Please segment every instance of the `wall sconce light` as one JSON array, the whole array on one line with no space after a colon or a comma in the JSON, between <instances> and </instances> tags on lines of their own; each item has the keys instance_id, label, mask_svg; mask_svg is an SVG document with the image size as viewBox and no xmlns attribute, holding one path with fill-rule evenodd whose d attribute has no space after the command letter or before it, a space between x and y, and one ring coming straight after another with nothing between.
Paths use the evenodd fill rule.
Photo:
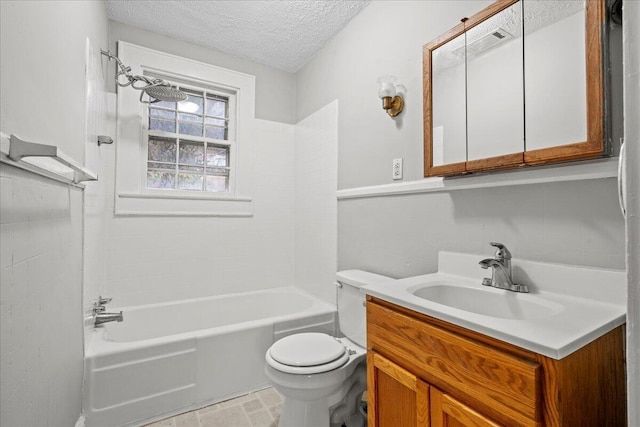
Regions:
<instances>
[{"instance_id":1,"label":"wall sconce light","mask_svg":"<svg viewBox=\"0 0 640 427\"><path fill-rule=\"evenodd\" d=\"M390 117L396 117L403 111L404 105L404 101L403 97L406 90L404 85L395 84L396 80L397 80L395 76L386 75L378 78L379 87L378 96L383 102L383 108Z\"/></svg>"}]
</instances>

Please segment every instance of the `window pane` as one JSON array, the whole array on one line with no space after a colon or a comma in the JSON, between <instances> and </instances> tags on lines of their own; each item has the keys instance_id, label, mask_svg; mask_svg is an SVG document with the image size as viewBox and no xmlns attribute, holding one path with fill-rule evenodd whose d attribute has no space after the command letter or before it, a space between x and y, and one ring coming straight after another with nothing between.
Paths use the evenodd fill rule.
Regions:
<instances>
[{"instance_id":1,"label":"window pane","mask_svg":"<svg viewBox=\"0 0 640 427\"><path fill-rule=\"evenodd\" d=\"M181 134L197 136L202 136L203 132L203 126L202 124L190 123L180 123L179 126L179 133Z\"/></svg>"},{"instance_id":2,"label":"window pane","mask_svg":"<svg viewBox=\"0 0 640 427\"><path fill-rule=\"evenodd\" d=\"M167 170L174 171L175 169L175 163L161 163L149 162L148 165L148 170L163 170L161 171Z\"/></svg>"},{"instance_id":3,"label":"window pane","mask_svg":"<svg viewBox=\"0 0 640 427\"><path fill-rule=\"evenodd\" d=\"M203 110L203 98L201 93L199 94L191 93L187 92L188 98L186 101L180 102L178 104L178 110L183 112L192 113L197 113L202 114Z\"/></svg>"},{"instance_id":4,"label":"window pane","mask_svg":"<svg viewBox=\"0 0 640 427\"><path fill-rule=\"evenodd\" d=\"M150 108L149 111L150 116L164 118L172 120L175 120L175 111L174 111L159 109Z\"/></svg>"},{"instance_id":5,"label":"window pane","mask_svg":"<svg viewBox=\"0 0 640 427\"><path fill-rule=\"evenodd\" d=\"M194 165L204 165L204 143L193 142L189 141L180 141L179 158L179 163L183 164Z\"/></svg>"},{"instance_id":6,"label":"window pane","mask_svg":"<svg viewBox=\"0 0 640 427\"><path fill-rule=\"evenodd\" d=\"M199 172L200 174L204 174L204 169L203 167L193 166L179 165L179 172Z\"/></svg>"},{"instance_id":7,"label":"window pane","mask_svg":"<svg viewBox=\"0 0 640 427\"><path fill-rule=\"evenodd\" d=\"M154 102L152 105L154 106L166 108L175 110L176 108L176 103L174 102L160 101L158 102Z\"/></svg>"},{"instance_id":8,"label":"window pane","mask_svg":"<svg viewBox=\"0 0 640 427\"><path fill-rule=\"evenodd\" d=\"M206 104L206 108L205 112L207 116L223 117L227 118L227 100L223 101L216 99L214 99L207 97Z\"/></svg>"},{"instance_id":9,"label":"window pane","mask_svg":"<svg viewBox=\"0 0 640 427\"><path fill-rule=\"evenodd\" d=\"M200 138L228 140L229 112L229 97L224 95L208 94L204 91L182 89L189 98L181 103L160 101L148 106L149 130L164 132L176 137L162 136L149 136L147 167L147 188L224 192L229 191L229 183L230 147L218 142L182 140L180 135L186 138L190 135Z\"/></svg>"},{"instance_id":10,"label":"window pane","mask_svg":"<svg viewBox=\"0 0 640 427\"><path fill-rule=\"evenodd\" d=\"M155 130L173 133L175 133L176 128L175 125L175 121L164 120L152 118L150 118L149 123L149 130Z\"/></svg>"},{"instance_id":11,"label":"window pane","mask_svg":"<svg viewBox=\"0 0 640 427\"><path fill-rule=\"evenodd\" d=\"M207 166L211 166L226 167L228 166L229 148L212 145L207 145L207 154L206 152L207 160Z\"/></svg>"},{"instance_id":12,"label":"window pane","mask_svg":"<svg viewBox=\"0 0 640 427\"><path fill-rule=\"evenodd\" d=\"M205 123L208 124L215 125L221 127L226 127L227 123L227 121L223 119L218 119L207 117L205 119Z\"/></svg>"},{"instance_id":13,"label":"window pane","mask_svg":"<svg viewBox=\"0 0 640 427\"><path fill-rule=\"evenodd\" d=\"M202 116L200 116L192 114L179 113L177 118L181 121L196 122L201 123L202 121Z\"/></svg>"},{"instance_id":14,"label":"window pane","mask_svg":"<svg viewBox=\"0 0 640 427\"><path fill-rule=\"evenodd\" d=\"M151 171L147 171L147 188L156 188L171 189L175 188L175 173L167 172Z\"/></svg>"},{"instance_id":15,"label":"window pane","mask_svg":"<svg viewBox=\"0 0 640 427\"><path fill-rule=\"evenodd\" d=\"M177 188L183 190L196 190L203 191L203 178L204 178L202 174L180 173L178 175Z\"/></svg>"},{"instance_id":16,"label":"window pane","mask_svg":"<svg viewBox=\"0 0 640 427\"><path fill-rule=\"evenodd\" d=\"M148 144L148 160L158 161L163 162L176 162L176 141L172 139L162 138L150 138Z\"/></svg>"},{"instance_id":17,"label":"window pane","mask_svg":"<svg viewBox=\"0 0 640 427\"><path fill-rule=\"evenodd\" d=\"M216 168L208 168L207 171L207 173L211 175L215 175L228 176L229 172L229 170L228 169Z\"/></svg>"},{"instance_id":18,"label":"window pane","mask_svg":"<svg viewBox=\"0 0 640 427\"><path fill-rule=\"evenodd\" d=\"M207 175L206 180L206 191L228 191L228 178L226 177L210 175Z\"/></svg>"},{"instance_id":19,"label":"window pane","mask_svg":"<svg viewBox=\"0 0 640 427\"><path fill-rule=\"evenodd\" d=\"M206 126L205 133L206 131L205 136L208 138L223 140L227 140L227 129L225 128L214 126Z\"/></svg>"}]
</instances>

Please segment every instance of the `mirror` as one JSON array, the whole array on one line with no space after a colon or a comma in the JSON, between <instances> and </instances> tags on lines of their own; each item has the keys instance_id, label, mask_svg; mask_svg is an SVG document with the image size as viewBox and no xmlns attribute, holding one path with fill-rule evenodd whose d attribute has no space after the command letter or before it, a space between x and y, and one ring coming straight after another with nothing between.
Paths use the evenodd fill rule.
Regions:
<instances>
[{"instance_id":1,"label":"mirror","mask_svg":"<svg viewBox=\"0 0 640 427\"><path fill-rule=\"evenodd\" d=\"M467 88L468 161L497 157L524 151L524 116L522 106L524 105L523 84L522 2L518 2L474 26L466 32ZM522 163L522 155L510 162Z\"/></svg>"},{"instance_id":2,"label":"mirror","mask_svg":"<svg viewBox=\"0 0 640 427\"><path fill-rule=\"evenodd\" d=\"M465 86L466 65L465 60L465 33L432 51L432 95L433 115L432 134L433 146L432 157L433 165L438 166L466 161L466 124L465 105L466 101Z\"/></svg>"},{"instance_id":3,"label":"mirror","mask_svg":"<svg viewBox=\"0 0 640 427\"><path fill-rule=\"evenodd\" d=\"M526 144L527 151L561 145L570 142L582 142L587 140L587 124L585 22L585 7L584 0L564 0L560 2L548 0L528 0L523 3L524 10L525 48L524 53L526 104L525 115L527 133Z\"/></svg>"},{"instance_id":4,"label":"mirror","mask_svg":"<svg viewBox=\"0 0 640 427\"><path fill-rule=\"evenodd\" d=\"M424 46L424 176L444 176L497 169L600 157L610 153L611 145L607 136L611 125L606 121L605 92L609 88L604 65L608 31L605 0L498 0Z\"/></svg>"}]
</instances>

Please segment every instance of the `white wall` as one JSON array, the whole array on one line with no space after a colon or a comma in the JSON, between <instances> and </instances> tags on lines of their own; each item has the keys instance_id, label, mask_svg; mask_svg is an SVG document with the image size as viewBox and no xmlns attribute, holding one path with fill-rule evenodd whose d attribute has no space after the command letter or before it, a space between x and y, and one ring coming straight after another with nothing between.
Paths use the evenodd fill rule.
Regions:
<instances>
[{"instance_id":1,"label":"white wall","mask_svg":"<svg viewBox=\"0 0 640 427\"><path fill-rule=\"evenodd\" d=\"M109 24L110 36L110 49L116 53L116 41L121 40L161 51L230 69L256 76L256 117L261 119L292 124L295 123L295 79L293 74L217 51L147 31L111 20ZM109 82L112 92L115 87L113 80L115 71L113 64L109 73ZM211 37L216 37L214 32Z\"/></svg>"},{"instance_id":2,"label":"white wall","mask_svg":"<svg viewBox=\"0 0 640 427\"><path fill-rule=\"evenodd\" d=\"M0 358L2 363L0 424L4 426L73 426L80 414L83 363L82 292L83 192L2 164L0 171L2 201L0 213L2 226L2 265L0 285L2 306ZM58 145L62 151L81 162L85 159L85 39L89 37L95 49L107 44L107 20L103 2L77 2L1 1L0 6L0 94L0 131L17 135L24 139Z\"/></svg>"},{"instance_id":3,"label":"white wall","mask_svg":"<svg viewBox=\"0 0 640 427\"><path fill-rule=\"evenodd\" d=\"M84 228L83 251L83 303L85 330L85 349L88 347L93 329L93 305L98 296L107 296L106 279L106 250L107 230L104 213L107 208L106 190L108 173L105 160L113 149L111 145L96 145L97 135L115 136L115 95L106 92L106 81L105 77L107 62L100 53L99 46L93 46L89 53L87 76L87 130L85 166L98 175L98 180L86 183L86 188L84 194Z\"/></svg>"},{"instance_id":4,"label":"white wall","mask_svg":"<svg viewBox=\"0 0 640 427\"><path fill-rule=\"evenodd\" d=\"M589 181L558 183L455 191L450 193L436 193L348 200L339 202L339 269L359 268L396 277L403 277L437 271L437 251L446 250L493 256L494 250L487 242L496 241L506 244L515 257L548 262L625 269L624 223L618 207L615 178Z\"/></svg>"},{"instance_id":5,"label":"white wall","mask_svg":"<svg viewBox=\"0 0 640 427\"><path fill-rule=\"evenodd\" d=\"M108 42L104 3L100 2L57 1L53 2L27 1L2 1L2 61L0 65L2 90L0 105L2 113L2 131L15 134L26 140L38 140L55 144L64 152L81 163L85 160L83 138L85 127L85 55L86 37L89 37L97 50Z\"/></svg>"},{"instance_id":6,"label":"white wall","mask_svg":"<svg viewBox=\"0 0 640 427\"><path fill-rule=\"evenodd\" d=\"M113 175L115 158L112 146L106 174L108 181L106 186L108 203L104 219L107 229L107 291L114 299L113 305L143 304L293 285L294 208L294 125L257 120L255 148L253 200L252 204L253 218L137 217L114 217L113 212Z\"/></svg>"},{"instance_id":7,"label":"white wall","mask_svg":"<svg viewBox=\"0 0 640 427\"><path fill-rule=\"evenodd\" d=\"M113 305L141 304L293 285L300 287L330 301L335 299L334 281L336 268L337 226L335 193L337 186L337 102L321 105L313 115L294 126L286 123L293 121L295 84L294 75L115 22L110 22L111 49L115 48L115 41L119 39L223 67L256 75L256 117L269 120L257 120L253 197L254 218L133 217L118 217L113 215L113 177L115 166L114 146L107 146L100 152L105 163L103 187L105 204L101 220L106 244L106 293L114 298Z\"/></svg>"},{"instance_id":8,"label":"white wall","mask_svg":"<svg viewBox=\"0 0 640 427\"><path fill-rule=\"evenodd\" d=\"M640 409L638 405L640 398L640 165L640 123L637 119L640 114L640 30L637 24L640 19L640 2L632 2L626 1L624 5L624 42L625 48L624 55L625 117L629 118L625 123L625 141L627 153L626 163L627 167L626 185L627 189L627 254L628 284L627 340L628 421L630 427L640 425Z\"/></svg>"},{"instance_id":9,"label":"white wall","mask_svg":"<svg viewBox=\"0 0 640 427\"><path fill-rule=\"evenodd\" d=\"M125 306L257 290L282 286L296 286L331 302L335 302L334 284L337 260L337 202L335 196L337 184L337 102L333 102L295 125L257 119L253 201L254 218L113 217L113 174L115 158L112 147L107 147L101 154L107 153L106 180L106 206L101 220L106 228L106 293L114 298L113 304Z\"/></svg>"},{"instance_id":10,"label":"white wall","mask_svg":"<svg viewBox=\"0 0 640 427\"><path fill-rule=\"evenodd\" d=\"M0 345L1 389L0 424L4 426L44 426L73 425L80 414L83 358L82 293L82 191L27 173L2 163L0 170L2 201L0 210L2 245Z\"/></svg>"},{"instance_id":11,"label":"white wall","mask_svg":"<svg viewBox=\"0 0 640 427\"><path fill-rule=\"evenodd\" d=\"M338 137L337 133L338 103L334 101L296 124L295 131L295 265L294 285L306 290L327 301L335 303L335 289L334 284L337 265L337 201L335 195L337 187L337 147Z\"/></svg>"},{"instance_id":12,"label":"white wall","mask_svg":"<svg viewBox=\"0 0 640 427\"><path fill-rule=\"evenodd\" d=\"M294 106L295 83L293 75L273 68L116 22L109 21L110 50L115 51L117 39L256 76L256 110L257 124L254 156L252 218L142 217L118 217L113 215L115 158L113 145L103 151L106 184L104 188L106 204L101 220L106 230L106 292L114 298L114 305L141 304L293 285L294 266L294 125ZM108 80L112 90L113 64L110 64Z\"/></svg>"}]
</instances>

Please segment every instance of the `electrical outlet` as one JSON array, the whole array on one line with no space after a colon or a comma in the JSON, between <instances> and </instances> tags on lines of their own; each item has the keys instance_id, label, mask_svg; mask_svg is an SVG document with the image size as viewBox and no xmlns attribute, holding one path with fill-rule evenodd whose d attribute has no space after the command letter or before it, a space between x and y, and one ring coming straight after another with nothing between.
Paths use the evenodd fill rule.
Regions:
<instances>
[{"instance_id":1,"label":"electrical outlet","mask_svg":"<svg viewBox=\"0 0 640 427\"><path fill-rule=\"evenodd\" d=\"M392 174L393 180L401 180L403 177L403 158L393 159L393 167Z\"/></svg>"}]
</instances>

